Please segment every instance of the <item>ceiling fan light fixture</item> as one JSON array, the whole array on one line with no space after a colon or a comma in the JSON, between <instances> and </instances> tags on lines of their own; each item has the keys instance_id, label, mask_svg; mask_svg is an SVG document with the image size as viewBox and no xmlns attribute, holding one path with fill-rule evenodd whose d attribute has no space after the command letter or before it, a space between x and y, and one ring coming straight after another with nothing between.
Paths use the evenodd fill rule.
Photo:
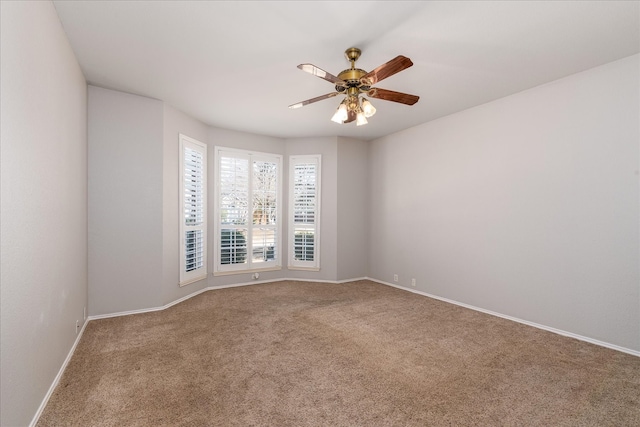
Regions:
<instances>
[{"instance_id":1,"label":"ceiling fan light fixture","mask_svg":"<svg viewBox=\"0 0 640 427\"><path fill-rule=\"evenodd\" d=\"M363 97L362 100L362 107L363 113L366 118L372 117L376 112L376 110L374 106L367 99Z\"/></svg>"},{"instance_id":2,"label":"ceiling fan light fixture","mask_svg":"<svg viewBox=\"0 0 640 427\"><path fill-rule=\"evenodd\" d=\"M345 105L344 100L339 106L335 113L331 119L331 121L341 124L348 118L348 113L346 103Z\"/></svg>"},{"instance_id":3,"label":"ceiling fan light fixture","mask_svg":"<svg viewBox=\"0 0 640 427\"><path fill-rule=\"evenodd\" d=\"M339 95L346 95L331 118L334 123L346 124L356 121L357 127L368 123L367 118L372 117L376 112L376 108L361 94L367 94L368 97L409 105L413 105L419 100L418 96L384 89L372 86L389 77L412 66L413 62L402 54L368 72L355 67L355 63L360 56L361 50L357 48L350 48L345 51L345 55L351 64L349 69L344 70L335 76L312 64L298 64L299 69L334 84L335 91L330 93L306 100L289 106L294 109Z\"/></svg>"},{"instance_id":4,"label":"ceiling fan light fixture","mask_svg":"<svg viewBox=\"0 0 640 427\"><path fill-rule=\"evenodd\" d=\"M360 110L357 114L356 119L356 124L357 126L361 126L367 124L368 122L366 118L364 113L361 111Z\"/></svg>"}]
</instances>

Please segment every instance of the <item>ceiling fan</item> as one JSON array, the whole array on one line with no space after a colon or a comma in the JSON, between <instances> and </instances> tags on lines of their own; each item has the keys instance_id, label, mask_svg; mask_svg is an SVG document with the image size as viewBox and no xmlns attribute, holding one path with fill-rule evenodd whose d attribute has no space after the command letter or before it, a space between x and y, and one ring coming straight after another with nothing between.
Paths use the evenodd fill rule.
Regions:
<instances>
[{"instance_id":1,"label":"ceiling fan","mask_svg":"<svg viewBox=\"0 0 640 427\"><path fill-rule=\"evenodd\" d=\"M335 84L335 92L333 92L290 105L289 108L294 109L342 94L346 95L331 120L337 123L348 123L356 121L357 126L367 124L367 118L372 116L377 111L373 106L363 95L360 99L361 93L373 98L396 102L408 105L413 105L419 100L419 96L373 87L376 83L414 65L408 57L400 55L384 64L369 72L355 67L355 63L361 55L361 49L353 47L345 51L346 59L351 62L351 67L339 73L337 77L311 64L298 64L299 69Z\"/></svg>"}]
</instances>

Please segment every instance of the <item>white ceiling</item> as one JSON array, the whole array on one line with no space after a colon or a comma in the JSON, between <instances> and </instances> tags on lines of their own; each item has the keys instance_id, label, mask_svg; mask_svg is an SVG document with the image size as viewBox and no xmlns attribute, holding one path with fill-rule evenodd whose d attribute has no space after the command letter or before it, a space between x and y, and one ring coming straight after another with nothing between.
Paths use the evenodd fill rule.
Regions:
<instances>
[{"instance_id":1,"label":"white ceiling","mask_svg":"<svg viewBox=\"0 0 640 427\"><path fill-rule=\"evenodd\" d=\"M370 140L640 52L640 3L636 1L424 2L315 1L306 2L238 1L233 2L171 1L53 1L85 76L90 84L159 99L212 126L280 137L347 136ZM287 105L334 91L332 84L297 69L297 64L309 62L335 75L349 66L343 52L352 45L364 51L356 66L368 71L401 54L412 59L414 66L375 85L382 88L419 95L421 100L413 106L372 99L378 111L365 127L329 121L341 98L332 98L291 111Z\"/></svg>"}]
</instances>

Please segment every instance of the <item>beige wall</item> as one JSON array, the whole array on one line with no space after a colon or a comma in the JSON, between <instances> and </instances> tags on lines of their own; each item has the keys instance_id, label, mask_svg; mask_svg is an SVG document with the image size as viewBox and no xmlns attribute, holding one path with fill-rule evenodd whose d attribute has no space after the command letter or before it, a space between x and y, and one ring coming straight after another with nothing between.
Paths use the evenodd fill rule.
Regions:
<instances>
[{"instance_id":1,"label":"beige wall","mask_svg":"<svg viewBox=\"0 0 640 427\"><path fill-rule=\"evenodd\" d=\"M0 425L5 426L24 426L31 422L77 338L76 321L83 325L83 310L87 303L87 92L85 80L68 42L53 5L49 2L4 2L0 3L1 149L1 285L0 289L1 335L1 390Z\"/></svg>"},{"instance_id":2,"label":"beige wall","mask_svg":"<svg viewBox=\"0 0 640 427\"><path fill-rule=\"evenodd\" d=\"M89 190L89 314L98 315L157 307L163 305L161 287L163 273L163 102L156 100L112 90L89 86L88 132Z\"/></svg>"},{"instance_id":3,"label":"beige wall","mask_svg":"<svg viewBox=\"0 0 640 427\"><path fill-rule=\"evenodd\" d=\"M369 194L368 190L369 176L369 143L355 139L339 137L338 142L338 164L337 189L338 193L337 208L337 280L344 280L368 276L368 255Z\"/></svg>"},{"instance_id":4,"label":"beige wall","mask_svg":"<svg viewBox=\"0 0 640 427\"><path fill-rule=\"evenodd\" d=\"M399 285L408 286L412 277L417 278L417 290L636 351L640 351L639 198L639 59L636 55L376 140L371 146L370 236L369 276L392 283L394 273L399 274Z\"/></svg>"}]
</instances>

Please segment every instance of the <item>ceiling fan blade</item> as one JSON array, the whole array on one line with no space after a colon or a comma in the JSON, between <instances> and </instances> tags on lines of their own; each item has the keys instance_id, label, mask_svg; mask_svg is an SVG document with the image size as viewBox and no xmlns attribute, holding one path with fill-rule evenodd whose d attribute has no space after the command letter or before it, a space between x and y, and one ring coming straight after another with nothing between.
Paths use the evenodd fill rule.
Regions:
<instances>
[{"instance_id":1,"label":"ceiling fan blade","mask_svg":"<svg viewBox=\"0 0 640 427\"><path fill-rule=\"evenodd\" d=\"M363 76L360 80L364 85L370 86L403 70L412 66L413 64L411 60L404 56L400 55L395 58L380 66Z\"/></svg>"},{"instance_id":2,"label":"ceiling fan blade","mask_svg":"<svg viewBox=\"0 0 640 427\"><path fill-rule=\"evenodd\" d=\"M289 106L290 109L294 109L302 107L309 104L333 97L339 94L337 93L339 92L333 92L324 95L309 99Z\"/></svg>"},{"instance_id":3,"label":"ceiling fan blade","mask_svg":"<svg viewBox=\"0 0 640 427\"><path fill-rule=\"evenodd\" d=\"M371 88L367 93L368 97L401 103L408 105L413 105L419 100L419 96L383 89L377 88Z\"/></svg>"},{"instance_id":4,"label":"ceiling fan blade","mask_svg":"<svg viewBox=\"0 0 640 427\"><path fill-rule=\"evenodd\" d=\"M348 119L343 122L344 124L354 122L352 121L356 120L357 115L356 114L354 111L349 110L348 113Z\"/></svg>"},{"instance_id":5,"label":"ceiling fan blade","mask_svg":"<svg viewBox=\"0 0 640 427\"><path fill-rule=\"evenodd\" d=\"M315 66L311 64L299 64L298 68L306 72L323 79L333 83L337 85L344 86L345 82L333 75L320 68Z\"/></svg>"}]
</instances>

